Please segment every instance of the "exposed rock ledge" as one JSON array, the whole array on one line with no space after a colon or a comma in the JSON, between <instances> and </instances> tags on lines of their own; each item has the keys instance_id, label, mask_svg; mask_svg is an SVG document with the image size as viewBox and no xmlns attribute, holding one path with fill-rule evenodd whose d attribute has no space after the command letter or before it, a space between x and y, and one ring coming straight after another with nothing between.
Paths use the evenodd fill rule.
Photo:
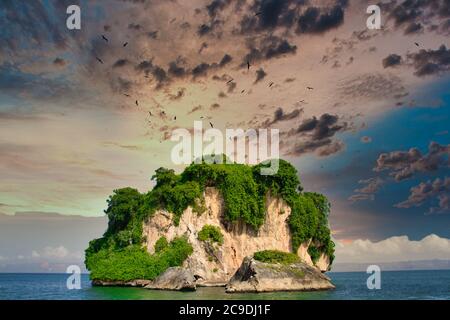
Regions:
<instances>
[{"instance_id":1,"label":"exposed rock ledge","mask_svg":"<svg viewBox=\"0 0 450 320\"><path fill-rule=\"evenodd\" d=\"M93 286L103 286L108 287L108 286L129 287L144 287L151 283L151 280L141 280L137 279L139 280L126 281L106 280L93 280L92 283Z\"/></svg>"},{"instance_id":2,"label":"exposed rock ledge","mask_svg":"<svg viewBox=\"0 0 450 320\"><path fill-rule=\"evenodd\" d=\"M226 286L226 293L245 292L263 292L286 291L305 291L335 289L335 288L328 277L322 273L316 268L302 262L287 265L266 263L260 262L255 260L251 257L246 257L241 266Z\"/></svg>"},{"instance_id":3,"label":"exposed rock ledge","mask_svg":"<svg viewBox=\"0 0 450 320\"><path fill-rule=\"evenodd\" d=\"M196 289L196 278L189 269L185 269L180 267L171 267L164 272L146 286L145 287L146 289L169 290L183 290L187 291Z\"/></svg>"}]
</instances>

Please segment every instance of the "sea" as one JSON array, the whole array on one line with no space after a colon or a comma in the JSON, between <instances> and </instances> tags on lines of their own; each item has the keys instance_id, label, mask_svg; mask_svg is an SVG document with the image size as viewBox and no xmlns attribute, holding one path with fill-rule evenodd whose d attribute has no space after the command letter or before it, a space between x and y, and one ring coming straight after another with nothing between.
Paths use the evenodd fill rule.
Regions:
<instances>
[{"instance_id":1,"label":"sea","mask_svg":"<svg viewBox=\"0 0 450 320\"><path fill-rule=\"evenodd\" d=\"M367 279L370 275L364 272L331 272L327 274L335 285L336 289L328 291L302 292L292 292L229 294L225 293L225 288L221 287L209 288L198 288L197 291L189 292L163 291L124 287L93 287L90 282L88 274L81 274L81 289L68 289L66 284L69 274L24 274L0 273L0 300L198 300L220 300L224 299L231 300L275 300L279 299L292 300L370 300L374 299L393 300L450 300L450 270L428 270L424 271L384 271L381 275L381 289L367 289Z\"/></svg>"}]
</instances>

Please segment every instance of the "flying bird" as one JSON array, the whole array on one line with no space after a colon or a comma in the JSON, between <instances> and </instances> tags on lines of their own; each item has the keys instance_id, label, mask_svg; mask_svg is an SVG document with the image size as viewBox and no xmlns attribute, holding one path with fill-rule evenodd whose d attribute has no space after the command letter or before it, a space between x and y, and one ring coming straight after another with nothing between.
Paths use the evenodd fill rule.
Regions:
<instances>
[{"instance_id":1,"label":"flying bird","mask_svg":"<svg viewBox=\"0 0 450 320\"><path fill-rule=\"evenodd\" d=\"M175 122L177 120L177 116L175 116L174 119Z\"/></svg>"},{"instance_id":2,"label":"flying bird","mask_svg":"<svg viewBox=\"0 0 450 320\"><path fill-rule=\"evenodd\" d=\"M128 42L125 42L123 45L123 47L126 47L128 44Z\"/></svg>"},{"instance_id":3,"label":"flying bird","mask_svg":"<svg viewBox=\"0 0 450 320\"><path fill-rule=\"evenodd\" d=\"M414 44L418 47L420 46L419 43L415 42Z\"/></svg>"},{"instance_id":4,"label":"flying bird","mask_svg":"<svg viewBox=\"0 0 450 320\"><path fill-rule=\"evenodd\" d=\"M242 89L241 94L245 92L245 90L243 90Z\"/></svg>"},{"instance_id":5,"label":"flying bird","mask_svg":"<svg viewBox=\"0 0 450 320\"><path fill-rule=\"evenodd\" d=\"M149 110L149 115L152 116L151 110L150 112Z\"/></svg>"},{"instance_id":6,"label":"flying bird","mask_svg":"<svg viewBox=\"0 0 450 320\"><path fill-rule=\"evenodd\" d=\"M234 79L230 79L227 83L228 84L234 81Z\"/></svg>"},{"instance_id":7,"label":"flying bird","mask_svg":"<svg viewBox=\"0 0 450 320\"><path fill-rule=\"evenodd\" d=\"M136 103L136 106L139 106L139 103L137 99L135 103Z\"/></svg>"},{"instance_id":8,"label":"flying bird","mask_svg":"<svg viewBox=\"0 0 450 320\"><path fill-rule=\"evenodd\" d=\"M274 82L270 82L269 87L272 87L274 84Z\"/></svg>"},{"instance_id":9,"label":"flying bird","mask_svg":"<svg viewBox=\"0 0 450 320\"><path fill-rule=\"evenodd\" d=\"M247 61L247 66L248 70L249 70L251 66L250 61Z\"/></svg>"},{"instance_id":10,"label":"flying bird","mask_svg":"<svg viewBox=\"0 0 450 320\"><path fill-rule=\"evenodd\" d=\"M315 88L311 87L308 86L307 89L309 90L313 90Z\"/></svg>"},{"instance_id":11,"label":"flying bird","mask_svg":"<svg viewBox=\"0 0 450 320\"><path fill-rule=\"evenodd\" d=\"M96 59L96 60L102 64L103 64L105 63L101 60L103 59L98 58L97 56Z\"/></svg>"},{"instance_id":12,"label":"flying bird","mask_svg":"<svg viewBox=\"0 0 450 320\"><path fill-rule=\"evenodd\" d=\"M130 97L130 95L128 94L122 94L125 95L123 96Z\"/></svg>"},{"instance_id":13,"label":"flying bird","mask_svg":"<svg viewBox=\"0 0 450 320\"><path fill-rule=\"evenodd\" d=\"M255 12L255 16L258 16L262 14L264 12L261 11L256 13Z\"/></svg>"},{"instance_id":14,"label":"flying bird","mask_svg":"<svg viewBox=\"0 0 450 320\"><path fill-rule=\"evenodd\" d=\"M102 34L102 39L106 41L107 42L109 42L109 40L103 35Z\"/></svg>"},{"instance_id":15,"label":"flying bird","mask_svg":"<svg viewBox=\"0 0 450 320\"><path fill-rule=\"evenodd\" d=\"M209 122L209 123L212 129L213 127L214 129L214 124L213 126L212 122Z\"/></svg>"}]
</instances>

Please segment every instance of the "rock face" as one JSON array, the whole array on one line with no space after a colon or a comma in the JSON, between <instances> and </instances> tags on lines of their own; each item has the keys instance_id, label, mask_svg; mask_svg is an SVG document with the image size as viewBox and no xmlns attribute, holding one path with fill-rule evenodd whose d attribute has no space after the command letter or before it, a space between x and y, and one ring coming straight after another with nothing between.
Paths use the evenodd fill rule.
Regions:
<instances>
[{"instance_id":1,"label":"rock face","mask_svg":"<svg viewBox=\"0 0 450 320\"><path fill-rule=\"evenodd\" d=\"M184 262L183 267L190 270L197 279L197 285L210 286L225 285L240 266L244 258L262 250L277 250L287 252L292 252L290 230L287 222L291 211L290 207L281 199L268 196L266 202L267 211L264 223L257 232L244 223L230 224L224 221L224 201L219 191L215 188L207 188L204 195L206 211L200 214L193 212L191 207L187 208L181 217L179 225L175 226L173 222L172 214L163 210L158 211L144 223L143 234L147 240L145 244L149 253L154 253L154 247L157 240L163 236L169 241L178 236L187 236L188 240L193 247L193 254ZM222 245L215 244L198 240L198 232L206 225L211 225L219 227L223 236L224 240ZM297 253L303 261L313 266L311 259L307 251L310 241L301 246ZM330 265L326 257L321 257L315 266L322 271L326 271Z\"/></svg>"},{"instance_id":2,"label":"rock face","mask_svg":"<svg viewBox=\"0 0 450 320\"><path fill-rule=\"evenodd\" d=\"M196 290L196 279L190 270L179 267L173 267L167 269L164 273L160 275L155 279L145 286L146 289L171 290Z\"/></svg>"},{"instance_id":3,"label":"rock face","mask_svg":"<svg viewBox=\"0 0 450 320\"><path fill-rule=\"evenodd\" d=\"M323 290L331 289L335 288L330 281L331 280L316 268L302 262L287 265L281 264L264 263L255 260L251 257L246 257L241 266L226 286L226 292L230 293L241 292L262 292L285 291L300 291Z\"/></svg>"},{"instance_id":4,"label":"rock face","mask_svg":"<svg viewBox=\"0 0 450 320\"><path fill-rule=\"evenodd\" d=\"M101 280L93 280L92 283L93 286L103 286L107 287L111 286L128 287L144 287L151 283L151 280L141 280L137 279L139 280L125 281L119 281L113 280L115 281Z\"/></svg>"}]
</instances>

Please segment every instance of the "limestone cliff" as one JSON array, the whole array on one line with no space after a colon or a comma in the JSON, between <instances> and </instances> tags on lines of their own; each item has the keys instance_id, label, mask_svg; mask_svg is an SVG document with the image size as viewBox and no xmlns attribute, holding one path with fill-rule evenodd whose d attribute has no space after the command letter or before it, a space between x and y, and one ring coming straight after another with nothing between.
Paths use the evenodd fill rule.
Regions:
<instances>
[{"instance_id":1,"label":"limestone cliff","mask_svg":"<svg viewBox=\"0 0 450 320\"><path fill-rule=\"evenodd\" d=\"M194 251L185 261L183 265L198 277L197 284L206 286L213 285L223 285L227 283L239 267L246 256L251 256L255 252L269 249L287 252L292 252L291 233L287 222L292 209L282 199L269 196L266 197L266 215L264 223L257 231L242 222L231 224L226 222L224 214L224 202L220 192L216 188L208 187L205 191L204 196L206 211L200 214L193 211L191 206L183 212L178 227L173 224L173 214L163 210L159 210L144 222L143 232L145 239L145 245L149 253L155 253L155 242L163 236L169 241L177 237L186 236ZM297 252L302 261L323 271L327 271L329 267L329 259L324 253L314 265L307 250L312 241L307 241L300 246ZM205 225L213 225L219 227L224 239L221 245L198 240L198 234Z\"/></svg>"}]
</instances>

